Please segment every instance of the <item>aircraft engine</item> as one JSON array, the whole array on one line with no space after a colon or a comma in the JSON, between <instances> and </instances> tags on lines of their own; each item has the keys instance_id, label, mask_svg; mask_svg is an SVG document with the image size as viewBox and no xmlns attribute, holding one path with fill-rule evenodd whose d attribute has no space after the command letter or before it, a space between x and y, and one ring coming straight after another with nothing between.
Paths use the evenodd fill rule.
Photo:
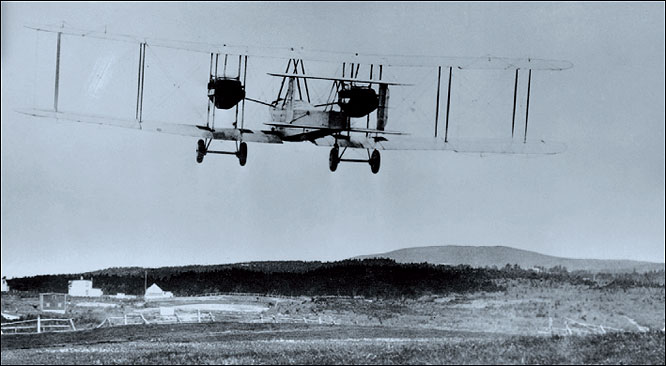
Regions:
<instances>
[{"instance_id":1,"label":"aircraft engine","mask_svg":"<svg viewBox=\"0 0 666 366\"><path fill-rule=\"evenodd\" d=\"M356 118L358 117L362 117L372 112L377 108L379 103L377 94L374 89L367 87L352 87L350 88L341 90L338 94L338 104L344 113L350 117Z\"/></svg>"},{"instance_id":2,"label":"aircraft engine","mask_svg":"<svg viewBox=\"0 0 666 366\"><path fill-rule=\"evenodd\" d=\"M208 96L211 101L214 101L216 108L228 110L238 104L241 100L245 98L245 91L243 86L240 81L234 78L225 78L224 77L211 80L208 84Z\"/></svg>"}]
</instances>

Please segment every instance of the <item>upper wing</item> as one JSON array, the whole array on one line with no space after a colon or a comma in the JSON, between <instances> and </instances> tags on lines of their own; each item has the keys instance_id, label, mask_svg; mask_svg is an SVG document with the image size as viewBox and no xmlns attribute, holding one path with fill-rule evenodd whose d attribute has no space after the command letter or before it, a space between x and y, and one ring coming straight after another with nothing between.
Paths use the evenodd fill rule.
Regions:
<instances>
[{"instance_id":1,"label":"upper wing","mask_svg":"<svg viewBox=\"0 0 666 366\"><path fill-rule=\"evenodd\" d=\"M553 142L547 143L543 140L526 142L506 140L451 141L445 142L443 138L425 137L406 137L398 136L387 138L381 137L377 138L360 136L351 136L347 139L338 139L337 142L340 147L386 150L434 150L451 151L463 153L523 154L537 154L548 155L561 153L566 150L566 146L561 143ZM336 141L334 137L329 136L311 141L317 146L333 146Z\"/></svg>"},{"instance_id":2,"label":"upper wing","mask_svg":"<svg viewBox=\"0 0 666 366\"><path fill-rule=\"evenodd\" d=\"M381 64L385 66L422 67L452 67L460 69L493 69L510 70L521 69L544 70L563 70L571 68L573 64L569 61L526 58L512 58L485 56L479 57L454 57L411 55L389 55L340 52L328 50L307 50L301 47L282 48L278 47L255 47L185 41L140 37L132 35L116 34L103 31L95 31L49 25L30 25L26 27L39 31L66 34L68 35L133 43L145 42L151 46L185 50L196 52L243 55L264 57L268 56L283 59L302 59L314 61L362 63L367 64Z\"/></svg>"},{"instance_id":3,"label":"upper wing","mask_svg":"<svg viewBox=\"0 0 666 366\"><path fill-rule=\"evenodd\" d=\"M282 140L276 135L262 131L256 131L245 129L241 130L232 128L226 128L211 130L205 127L185 124L176 124L164 122L150 121L146 121L139 123L135 120L93 115L37 109L19 109L17 112L35 117L49 118L60 120L103 125L178 135L195 137L207 139L242 141L264 143L282 143Z\"/></svg>"}]
</instances>

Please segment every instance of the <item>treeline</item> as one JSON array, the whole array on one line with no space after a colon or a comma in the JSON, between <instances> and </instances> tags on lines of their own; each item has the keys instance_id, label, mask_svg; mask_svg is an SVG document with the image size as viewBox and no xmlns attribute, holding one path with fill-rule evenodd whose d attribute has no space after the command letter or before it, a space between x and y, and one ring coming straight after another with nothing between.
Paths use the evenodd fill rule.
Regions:
<instances>
[{"instance_id":1,"label":"treeline","mask_svg":"<svg viewBox=\"0 0 666 366\"><path fill-rule=\"evenodd\" d=\"M640 272L620 273L597 272L582 270L568 271L566 267L558 265L550 268L538 267L534 267L530 269L524 269L515 264L513 265L508 264L502 268L492 267L486 267L487 275L493 279L541 279L569 283L575 285L587 285L593 288L603 288L620 287L624 288L637 287L664 287L666 280L666 270Z\"/></svg>"},{"instance_id":2,"label":"treeline","mask_svg":"<svg viewBox=\"0 0 666 366\"><path fill-rule=\"evenodd\" d=\"M444 294L452 292L495 291L500 289L491 280L484 269L476 269L466 266L451 267L426 264L400 264L388 259L367 259L362 261L350 260L329 263L315 262L278 262L276 266L268 262L224 266L220 268L212 268L207 271L197 271L198 268L162 268L148 271L148 284L157 283L163 290L172 292L177 296L188 296L219 292L237 292L297 296L357 296L390 298L395 297L415 297L427 294ZM144 291L144 272L134 270L125 275L104 274L98 270L93 277L93 287L102 289L106 295L120 293L142 295ZM25 277L8 280L10 287L18 291L51 292L67 292L68 281L83 276L89 280L88 274Z\"/></svg>"},{"instance_id":3,"label":"treeline","mask_svg":"<svg viewBox=\"0 0 666 366\"><path fill-rule=\"evenodd\" d=\"M131 268L114 268L81 274L35 276L7 280L12 290L36 292L67 292L69 280L77 279L81 276L87 279L93 278L93 287L102 289L106 295L122 293L132 295L144 295L144 275L147 271L148 279L147 284L157 283L163 290L172 292L177 296L188 296L222 292L258 293L270 295L301 296L356 296L390 298L399 297L416 297L425 295L500 290L496 280L507 279L541 279L595 287L613 286L630 287L648 287L663 286L664 271L627 274L598 274L581 271L570 272L560 266L549 269L523 269L516 265L507 265L501 268L474 268L465 265L453 266L425 264L401 264L389 259L367 259L332 262L306 262L294 261L272 262L256 262L224 265L202 266L165 267L155 269Z\"/></svg>"}]
</instances>

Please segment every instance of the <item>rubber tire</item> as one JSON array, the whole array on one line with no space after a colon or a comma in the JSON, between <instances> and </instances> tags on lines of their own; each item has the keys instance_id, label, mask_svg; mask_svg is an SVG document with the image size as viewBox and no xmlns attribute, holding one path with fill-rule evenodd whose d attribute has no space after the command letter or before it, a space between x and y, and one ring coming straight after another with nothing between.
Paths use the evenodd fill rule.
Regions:
<instances>
[{"instance_id":1,"label":"rubber tire","mask_svg":"<svg viewBox=\"0 0 666 366\"><path fill-rule=\"evenodd\" d=\"M379 172L380 168L381 159L380 154L378 150L374 150L369 161L370 166L373 174L377 174Z\"/></svg>"},{"instance_id":2,"label":"rubber tire","mask_svg":"<svg viewBox=\"0 0 666 366\"><path fill-rule=\"evenodd\" d=\"M239 150L237 153L238 158L241 166L245 166L247 161L247 145L245 142L241 142L240 147L239 145Z\"/></svg>"},{"instance_id":3,"label":"rubber tire","mask_svg":"<svg viewBox=\"0 0 666 366\"><path fill-rule=\"evenodd\" d=\"M329 168L331 172L335 172L338 166L340 161L339 156L339 150L337 147L333 147L330 152L329 155Z\"/></svg>"},{"instance_id":4,"label":"rubber tire","mask_svg":"<svg viewBox=\"0 0 666 366\"><path fill-rule=\"evenodd\" d=\"M197 163L201 164L203 162L204 156L203 154L199 153L197 153L197 155L196 159Z\"/></svg>"},{"instance_id":5,"label":"rubber tire","mask_svg":"<svg viewBox=\"0 0 666 366\"><path fill-rule=\"evenodd\" d=\"M206 152L206 148L205 143L203 139L199 139L197 145L197 152L201 154L205 154Z\"/></svg>"}]
</instances>

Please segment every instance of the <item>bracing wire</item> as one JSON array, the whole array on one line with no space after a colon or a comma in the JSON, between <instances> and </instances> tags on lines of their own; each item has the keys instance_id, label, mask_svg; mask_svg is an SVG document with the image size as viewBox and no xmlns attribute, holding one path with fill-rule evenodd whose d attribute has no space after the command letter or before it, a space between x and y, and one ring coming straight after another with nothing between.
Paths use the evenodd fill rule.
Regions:
<instances>
[{"instance_id":1,"label":"bracing wire","mask_svg":"<svg viewBox=\"0 0 666 366\"><path fill-rule=\"evenodd\" d=\"M158 106L161 106L168 102L170 97L176 93L180 93L184 99L202 120L206 118L201 111L196 106L200 103L194 103L188 95L184 93L181 89L181 84L171 74L168 70L163 64L161 58L152 49L148 43L146 48L150 51L151 55L151 60L155 59L155 63L163 73L169 80L169 81L174 87L169 94L166 94L158 104ZM186 75L192 75L190 74L200 68L200 66L197 66Z\"/></svg>"}]
</instances>

